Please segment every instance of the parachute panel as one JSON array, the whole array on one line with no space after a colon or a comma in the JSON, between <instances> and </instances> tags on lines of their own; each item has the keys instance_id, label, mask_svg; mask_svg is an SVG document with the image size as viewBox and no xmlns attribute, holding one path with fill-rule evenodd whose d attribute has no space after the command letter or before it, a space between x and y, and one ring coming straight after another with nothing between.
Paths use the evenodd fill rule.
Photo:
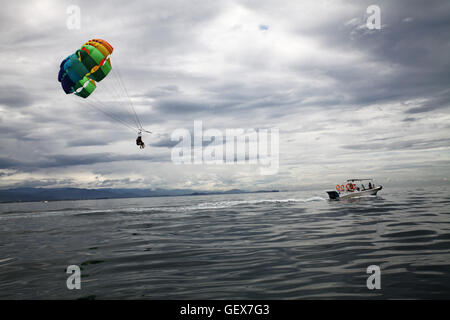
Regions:
<instances>
[{"instance_id":1,"label":"parachute panel","mask_svg":"<svg viewBox=\"0 0 450 320\"><path fill-rule=\"evenodd\" d=\"M113 48L110 43L102 39L92 39L91 41L95 43L97 43L104 47L109 53L109 55L112 54L113 50Z\"/></svg>"},{"instance_id":2,"label":"parachute panel","mask_svg":"<svg viewBox=\"0 0 450 320\"><path fill-rule=\"evenodd\" d=\"M90 45L96 47L103 55L109 63L111 66L111 62L109 57L112 53L113 52L113 48L107 41L100 39L93 39L85 43L85 45Z\"/></svg>"},{"instance_id":3,"label":"parachute panel","mask_svg":"<svg viewBox=\"0 0 450 320\"><path fill-rule=\"evenodd\" d=\"M88 72L88 70L83 63L80 62L77 58L75 54L69 57L71 58L66 62L65 67L67 64L67 71L69 75L73 82L76 82L82 79Z\"/></svg>"},{"instance_id":4,"label":"parachute panel","mask_svg":"<svg viewBox=\"0 0 450 320\"><path fill-rule=\"evenodd\" d=\"M78 59L85 67L87 71L85 75L87 75L90 71L93 68L98 64L90 55L87 51L83 50L77 50L77 53Z\"/></svg>"},{"instance_id":5,"label":"parachute panel","mask_svg":"<svg viewBox=\"0 0 450 320\"><path fill-rule=\"evenodd\" d=\"M84 77L83 79L79 81L79 88L77 88L75 94L83 98L86 98L95 90L96 86L95 82L87 77Z\"/></svg>"},{"instance_id":6,"label":"parachute panel","mask_svg":"<svg viewBox=\"0 0 450 320\"><path fill-rule=\"evenodd\" d=\"M75 83L66 75L62 78L61 83L63 89L66 94L70 94L74 92L75 88L74 90Z\"/></svg>"}]
</instances>

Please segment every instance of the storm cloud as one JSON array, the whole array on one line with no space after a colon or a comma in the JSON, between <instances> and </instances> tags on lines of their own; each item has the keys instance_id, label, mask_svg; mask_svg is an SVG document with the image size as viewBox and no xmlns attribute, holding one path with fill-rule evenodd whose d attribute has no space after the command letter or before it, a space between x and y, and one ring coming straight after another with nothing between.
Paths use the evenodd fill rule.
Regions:
<instances>
[{"instance_id":1,"label":"storm cloud","mask_svg":"<svg viewBox=\"0 0 450 320\"><path fill-rule=\"evenodd\" d=\"M202 189L257 188L295 189L307 185L332 186L349 176L368 175L402 184L447 183L450 172L449 134L450 130L450 41L450 2L434 1L432 6L422 1L274 1L136 1L128 4L117 0L106 5L90 1L25 1L3 3L0 15L0 134L0 187L33 186L196 188ZM175 165L170 158L171 149L177 142L170 139L172 131L182 128L192 131L194 121L202 121L205 130L276 128L280 129L280 169L275 176L263 176L251 165L206 166L200 165ZM56 79L61 61L88 40L97 37L107 39L114 47L112 62L114 72L101 82L92 96L86 100L64 93ZM369 30L366 25L369 5L379 5L381 12L381 29ZM80 29L67 28L69 5L79 5L81 17ZM153 132L142 137L148 147L140 151L135 144L137 127L134 111L144 128Z\"/></svg>"}]
</instances>

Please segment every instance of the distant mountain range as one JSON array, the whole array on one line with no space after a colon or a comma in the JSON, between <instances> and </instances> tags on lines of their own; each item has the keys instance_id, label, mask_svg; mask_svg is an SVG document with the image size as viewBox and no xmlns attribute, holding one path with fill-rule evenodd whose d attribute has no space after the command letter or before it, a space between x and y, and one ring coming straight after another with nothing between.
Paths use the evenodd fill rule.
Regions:
<instances>
[{"instance_id":1,"label":"distant mountain range","mask_svg":"<svg viewBox=\"0 0 450 320\"><path fill-rule=\"evenodd\" d=\"M123 198L153 197L170 196L184 196L205 195L228 194L254 193L269 192L278 192L278 190L245 191L238 189L233 189L225 191L199 191L188 189L128 189L124 188L120 189L107 188L103 189L62 188L17 188L13 189L8 189L0 190L0 202L22 202L45 201L72 200L106 199Z\"/></svg>"}]
</instances>

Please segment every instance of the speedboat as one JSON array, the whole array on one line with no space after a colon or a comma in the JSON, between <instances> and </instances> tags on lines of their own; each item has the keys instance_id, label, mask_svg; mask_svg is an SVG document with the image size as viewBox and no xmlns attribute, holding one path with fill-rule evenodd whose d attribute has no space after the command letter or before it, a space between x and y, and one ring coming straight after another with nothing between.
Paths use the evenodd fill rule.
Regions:
<instances>
[{"instance_id":1,"label":"speedboat","mask_svg":"<svg viewBox=\"0 0 450 320\"><path fill-rule=\"evenodd\" d=\"M336 185L336 191L325 191L328 193L330 200L335 200L351 198L364 196L371 195L376 195L378 191L382 190L382 185L375 186L373 179L369 178L364 179L348 179L345 184L340 185ZM367 189L363 182L368 180L368 184Z\"/></svg>"}]
</instances>

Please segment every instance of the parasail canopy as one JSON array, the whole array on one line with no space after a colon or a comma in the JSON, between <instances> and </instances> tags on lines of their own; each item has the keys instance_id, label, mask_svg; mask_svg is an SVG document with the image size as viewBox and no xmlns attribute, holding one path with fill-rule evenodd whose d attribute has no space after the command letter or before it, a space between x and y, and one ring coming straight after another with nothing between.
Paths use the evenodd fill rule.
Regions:
<instances>
[{"instance_id":1,"label":"parasail canopy","mask_svg":"<svg viewBox=\"0 0 450 320\"><path fill-rule=\"evenodd\" d=\"M111 44L104 40L100 39L92 39L85 43L73 53L68 56L61 62L58 76L58 80L66 94L74 94L83 98L87 105L101 112L107 116L134 131L152 133L143 128L140 120L136 112L131 99L124 85L119 72L112 69L111 60L111 55L114 49ZM121 114L114 114L106 104L107 102L103 99L97 99L91 96L94 91L97 87L97 83L108 77L111 71L114 81L110 82L109 87L103 83L102 85L107 92L110 99L113 99L112 104L122 104L127 107L131 117L125 120Z\"/></svg>"},{"instance_id":2,"label":"parasail canopy","mask_svg":"<svg viewBox=\"0 0 450 320\"><path fill-rule=\"evenodd\" d=\"M99 82L106 77L112 68L110 58L114 48L106 41L101 39L92 39L84 44L81 48L77 50L62 61L59 73L58 78L65 93L68 94L74 93L78 96L86 98L96 89L96 82Z\"/></svg>"}]
</instances>

